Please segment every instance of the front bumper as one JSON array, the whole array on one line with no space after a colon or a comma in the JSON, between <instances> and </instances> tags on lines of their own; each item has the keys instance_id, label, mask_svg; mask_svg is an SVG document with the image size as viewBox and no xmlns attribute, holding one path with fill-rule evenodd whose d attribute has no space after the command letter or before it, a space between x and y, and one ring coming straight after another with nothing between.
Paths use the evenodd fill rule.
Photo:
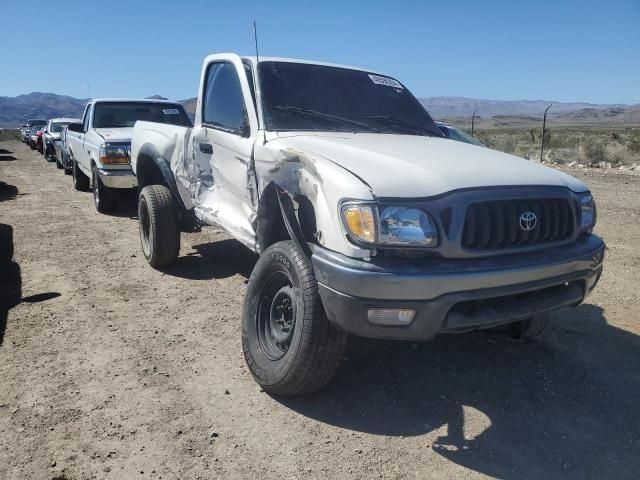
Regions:
<instances>
[{"instance_id":1,"label":"front bumper","mask_svg":"<svg viewBox=\"0 0 640 480\"><path fill-rule=\"evenodd\" d=\"M603 241L595 235L587 235L571 245L519 255L474 259L379 259L374 262L356 260L318 248L314 249L312 259L324 307L328 317L335 324L355 335L376 338L414 340L427 340L442 332L454 332L485 328L525 318L565 306L572 306L580 304L595 286L601 274L605 246ZM391 326L374 324L368 321L368 312L371 308L394 309L414 309L416 313L411 324L404 326Z\"/></svg>"},{"instance_id":2,"label":"front bumper","mask_svg":"<svg viewBox=\"0 0 640 480\"><path fill-rule=\"evenodd\" d=\"M130 167L126 169L114 170L98 169L98 173L102 182L106 187L113 188L128 189L137 187L137 180Z\"/></svg>"}]
</instances>

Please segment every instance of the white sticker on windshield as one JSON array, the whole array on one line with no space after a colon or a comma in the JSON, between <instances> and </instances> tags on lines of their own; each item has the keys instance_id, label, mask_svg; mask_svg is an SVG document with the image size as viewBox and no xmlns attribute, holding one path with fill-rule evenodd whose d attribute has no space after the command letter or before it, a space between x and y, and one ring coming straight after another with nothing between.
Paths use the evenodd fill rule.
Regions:
<instances>
[{"instance_id":1,"label":"white sticker on windshield","mask_svg":"<svg viewBox=\"0 0 640 480\"><path fill-rule=\"evenodd\" d=\"M399 89L403 89L403 86L399 82L394 79L387 77L371 74L368 75L374 84L387 86Z\"/></svg>"},{"instance_id":2,"label":"white sticker on windshield","mask_svg":"<svg viewBox=\"0 0 640 480\"><path fill-rule=\"evenodd\" d=\"M162 112L166 115L179 115L179 110L177 109L163 109Z\"/></svg>"}]
</instances>

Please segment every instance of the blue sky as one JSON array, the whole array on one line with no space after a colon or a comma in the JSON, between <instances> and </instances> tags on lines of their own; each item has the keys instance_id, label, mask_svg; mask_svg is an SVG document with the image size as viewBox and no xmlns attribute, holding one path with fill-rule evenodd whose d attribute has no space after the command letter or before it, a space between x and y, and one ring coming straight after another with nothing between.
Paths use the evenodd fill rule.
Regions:
<instances>
[{"instance_id":1,"label":"blue sky","mask_svg":"<svg viewBox=\"0 0 640 480\"><path fill-rule=\"evenodd\" d=\"M312 59L360 66L388 73L402 80L418 97L447 95L497 99L540 99L605 103L640 103L640 0L580 1L545 0L531 1L426 1L376 0L360 1L194 1L94 1L23 2L16 0L4 0L0 12L0 96L13 96L37 90L87 98L87 78L94 96L144 96L160 94L176 100L195 96L202 58L208 53L225 51L252 54L251 21L257 19L261 54Z\"/></svg>"}]
</instances>

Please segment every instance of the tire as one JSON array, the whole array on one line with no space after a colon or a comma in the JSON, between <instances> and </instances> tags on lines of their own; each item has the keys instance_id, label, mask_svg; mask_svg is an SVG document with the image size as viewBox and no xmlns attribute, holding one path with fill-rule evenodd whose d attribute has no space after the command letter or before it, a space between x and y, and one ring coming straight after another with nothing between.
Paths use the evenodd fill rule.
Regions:
<instances>
[{"instance_id":1,"label":"tire","mask_svg":"<svg viewBox=\"0 0 640 480\"><path fill-rule=\"evenodd\" d=\"M250 277L245 299L242 324L242 345L246 362L254 378L264 391L278 395L298 395L311 393L324 387L334 376L342 360L348 337L347 333L330 323L323 309L312 264L307 256L291 241L282 241L271 246L261 255Z\"/></svg>"},{"instance_id":2,"label":"tire","mask_svg":"<svg viewBox=\"0 0 640 480\"><path fill-rule=\"evenodd\" d=\"M75 159L72 159L72 165L73 185L76 191L88 191L90 184L89 178L80 170Z\"/></svg>"},{"instance_id":3,"label":"tire","mask_svg":"<svg viewBox=\"0 0 640 480\"><path fill-rule=\"evenodd\" d=\"M93 165L92 170L93 192L94 202L96 210L100 213L107 213L112 211L115 209L116 201L116 192L111 188L105 186L100 179L96 165Z\"/></svg>"},{"instance_id":4,"label":"tire","mask_svg":"<svg viewBox=\"0 0 640 480\"><path fill-rule=\"evenodd\" d=\"M13 258L14 253L13 230L11 225L4 224L0 224L0 263L6 262L10 262Z\"/></svg>"},{"instance_id":5,"label":"tire","mask_svg":"<svg viewBox=\"0 0 640 480\"><path fill-rule=\"evenodd\" d=\"M67 165L69 164L70 160L67 154L66 153L62 153L63 157L62 162L62 167L63 165L65 175L71 175L72 173L72 167L68 167Z\"/></svg>"},{"instance_id":6,"label":"tire","mask_svg":"<svg viewBox=\"0 0 640 480\"><path fill-rule=\"evenodd\" d=\"M57 155L55 155L55 159L56 167L59 169L63 169L63 166L60 160Z\"/></svg>"},{"instance_id":7,"label":"tire","mask_svg":"<svg viewBox=\"0 0 640 480\"><path fill-rule=\"evenodd\" d=\"M20 268L18 264L12 261L8 262L0 263L0 310L7 310L15 306L20 303L22 296L22 285Z\"/></svg>"},{"instance_id":8,"label":"tire","mask_svg":"<svg viewBox=\"0 0 640 480\"><path fill-rule=\"evenodd\" d=\"M179 255L180 245L179 213L177 204L170 190L165 185L150 185L143 188L139 196L138 207L139 231L143 253L149 264L156 269L173 264Z\"/></svg>"},{"instance_id":9,"label":"tire","mask_svg":"<svg viewBox=\"0 0 640 480\"><path fill-rule=\"evenodd\" d=\"M509 333L514 339L525 342L541 339L548 329L549 321L549 313L540 314L530 318L509 324Z\"/></svg>"}]
</instances>

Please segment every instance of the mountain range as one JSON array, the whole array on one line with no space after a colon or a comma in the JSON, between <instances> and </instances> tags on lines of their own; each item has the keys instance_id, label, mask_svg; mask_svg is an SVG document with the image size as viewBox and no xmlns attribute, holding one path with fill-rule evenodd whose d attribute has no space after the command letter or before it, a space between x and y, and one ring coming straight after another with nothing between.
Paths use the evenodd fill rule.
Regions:
<instances>
[{"instance_id":1,"label":"mountain range","mask_svg":"<svg viewBox=\"0 0 640 480\"><path fill-rule=\"evenodd\" d=\"M435 119L468 119L477 108L477 115L484 119L498 117L501 123L510 117L528 118L532 120L540 119L546 107L552 103L548 116L551 121L559 121L564 123L597 124L640 124L640 105L608 104L596 104L581 102L557 102L541 100L520 100L512 101L479 99L460 97L443 96L421 98L420 100ZM29 118L80 117L87 100L51 93L34 92L14 97L0 97L0 126L7 127L18 126ZM190 98L180 101L191 116L196 111L196 98ZM165 99L157 94L147 98Z\"/></svg>"}]
</instances>

